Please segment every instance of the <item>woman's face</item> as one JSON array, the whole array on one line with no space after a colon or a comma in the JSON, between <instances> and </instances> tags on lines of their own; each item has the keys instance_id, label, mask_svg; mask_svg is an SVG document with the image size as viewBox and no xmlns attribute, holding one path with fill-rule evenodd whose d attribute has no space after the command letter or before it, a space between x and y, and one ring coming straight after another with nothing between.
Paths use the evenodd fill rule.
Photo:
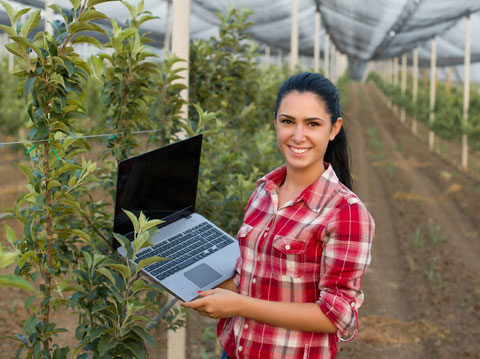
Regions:
<instances>
[{"instance_id":1,"label":"woman's face","mask_svg":"<svg viewBox=\"0 0 480 359\"><path fill-rule=\"evenodd\" d=\"M295 92L291 92L284 97L280 103L275 121L275 125L277 136L277 143L286 161L287 169L294 170L318 172L319 176L324 170L323 163L324 157L329 141L334 139L340 130L343 121L340 117L332 127L331 117L327 110L323 101L314 94L309 92L303 93Z\"/></svg>"}]
</instances>

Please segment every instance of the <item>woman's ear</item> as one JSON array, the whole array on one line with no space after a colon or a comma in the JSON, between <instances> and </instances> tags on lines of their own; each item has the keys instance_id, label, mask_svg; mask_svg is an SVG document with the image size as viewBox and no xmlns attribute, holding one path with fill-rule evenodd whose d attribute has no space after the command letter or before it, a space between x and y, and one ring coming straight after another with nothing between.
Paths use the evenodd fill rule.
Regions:
<instances>
[{"instance_id":1,"label":"woman's ear","mask_svg":"<svg viewBox=\"0 0 480 359\"><path fill-rule=\"evenodd\" d=\"M340 116L332 127L330 134L329 140L332 141L333 141L336 136L339 132L343 124L343 120Z\"/></svg>"}]
</instances>

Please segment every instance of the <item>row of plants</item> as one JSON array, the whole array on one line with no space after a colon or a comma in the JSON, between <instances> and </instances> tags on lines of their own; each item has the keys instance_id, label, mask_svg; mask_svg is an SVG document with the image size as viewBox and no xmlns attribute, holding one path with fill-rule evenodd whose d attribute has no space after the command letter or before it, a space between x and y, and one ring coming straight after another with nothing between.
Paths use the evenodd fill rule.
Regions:
<instances>
[{"instance_id":1,"label":"row of plants","mask_svg":"<svg viewBox=\"0 0 480 359\"><path fill-rule=\"evenodd\" d=\"M412 80L411 76L407 76L407 87L405 93L402 95L400 84L396 86L389 82L384 80L378 73L370 73L369 80L375 82L380 89L390 98L393 104L405 110L408 115L414 117L442 138L449 140L461 141L461 138L464 133L468 134L469 143L475 151L480 149L480 94L476 88L472 87L470 93L470 102L468 124L463 124L463 88L455 85L448 85L442 82L438 82L436 90L436 98L434 111L435 115L435 119L433 123L429 124L430 92L429 81L425 79L422 85L418 87L417 103L413 103L412 88Z\"/></svg>"},{"instance_id":2,"label":"row of plants","mask_svg":"<svg viewBox=\"0 0 480 359\"><path fill-rule=\"evenodd\" d=\"M135 268L128 262L124 262L111 251L111 219L116 169L119 161L139 152L145 140L151 146L161 146L178 140L183 132L189 136L204 133L198 204L198 211L234 234L241 222L245 205L257 179L280 163L273 128L273 108L278 87L287 74L274 66L265 70L257 65L257 50L246 34L249 12L232 9L220 16L220 35L208 41L197 41L191 44L189 104L179 96L184 87L179 82L182 60L170 54L162 62L150 51L148 34L141 31L140 25L155 18L144 8L143 1L136 6L123 1L132 16L123 29L111 18L112 30L109 34L94 21L109 18L94 7L107 0L70 0L72 8L69 12L55 4L50 7L64 20L53 21L53 35L41 31L31 35L40 23L40 11L16 10L7 2L0 0L11 21L11 26L0 27L13 40L6 48L15 55L15 80L5 75L15 85L0 93L1 108L8 97L18 104L18 116L2 117L2 128L9 126L12 134L22 127L28 130L26 149L29 159L27 164L20 165L28 179L27 192L19 198L11 212L23 225L23 233L16 235L7 227L10 248L6 252L2 249L3 266L16 260L15 275L2 280L0 284L21 285L36 293L26 299L25 306L31 314L23 323L23 332L11 337L19 342L17 358L148 358L146 342L155 342L146 327L152 312L159 312L165 304L165 295L160 287L143 279L139 270L160 258L141 261ZM126 248L128 259L133 259L141 248L150 244L158 221L128 214L135 227L135 238L133 250L126 238L114 233L115 238ZM52 322L52 312L64 307L78 316L78 324L73 334L79 343L73 347L58 345L58 335L67 330ZM101 162L87 161L83 156L92 148L83 135L115 133L104 138ZM113 49L85 61L76 53L74 44L86 43ZM167 317L170 329L183 325L183 314L173 309ZM108 36L108 42L102 45L90 35L93 31ZM184 105L189 106L190 117L184 121L181 110ZM153 130L147 139L138 135L140 130ZM19 87L18 95L12 94L12 87Z\"/></svg>"}]
</instances>

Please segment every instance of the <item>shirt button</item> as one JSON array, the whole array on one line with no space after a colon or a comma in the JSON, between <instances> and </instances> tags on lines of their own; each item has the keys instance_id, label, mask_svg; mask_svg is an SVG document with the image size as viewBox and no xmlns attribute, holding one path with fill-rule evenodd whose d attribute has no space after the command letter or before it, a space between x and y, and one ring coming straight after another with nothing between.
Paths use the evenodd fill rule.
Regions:
<instances>
[{"instance_id":1,"label":"shirt button","mask_svg":"<svg viewBox=\"0 0 480 359\"><path fill-rule=\"evenodd\" d=\"M271 228L267 226L266 228L266 232L267 231Z\"/></svg>"},{"instance_id":2,"label":"shirt button","mask_svg":"<svg viewBox=\"0 0 480 359\"><path fill-rule=\"evenodd\" d=\"M256 278L253 278L252 282L255 284L256 282Z\"/></svg>"},{"instance_id":3,"label":"shirt button","mask_svg":"<svg viewBox=\"0 0 480 359\"><path fill-rule=\"evenodd\" d=\"M351 305L352 308L355 308L356 304L355 306L355 302L352 302Z\"/></svg>"},{"instance_id":4,"label":"shirt button","mask_svg":"<svg viewBox=\"0 0 480 359\"><path fill-rule=\"evenodd\" d=\"M285 247L286 250L290 250L290 245L287 244Z\"/></svg>"},{"instance_id":5,"label":"shirt button","mask_svg":"<svg viewBox=\"0 0 480 359\"><path fill-rule=\"evenodd\" d=\"M241 352L243 348L242 346L239 346L238 351Z\"/></svg>"},{"instance_id":6,"label":"shirt button","mask_svg":"<svg viewBox=\"0 0 480 359\"><path fill-rule=\"evenodd\" d=\"M248 324L245 324L244 327L244 329L248 329Z\"/></svg>"}]
</instances>

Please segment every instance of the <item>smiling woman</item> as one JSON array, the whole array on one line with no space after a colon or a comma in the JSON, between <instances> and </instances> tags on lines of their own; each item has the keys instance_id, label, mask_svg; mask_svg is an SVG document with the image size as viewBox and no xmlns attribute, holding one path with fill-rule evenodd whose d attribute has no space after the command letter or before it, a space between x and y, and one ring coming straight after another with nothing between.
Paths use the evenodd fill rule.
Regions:
<instances>
[{"instance_id":1,"label":"smiling woman","mask_svg":"<svg viewBox=\"0 0 480 359\"><path fill-rule=\"evenodd\" d=\"M339 97L336 89L330 81L319 74L303 73L286 80L279 89L274 116L278 145L285 159L285 164L261 178L247 205L244 221L237 235L241 252L234 277L215 289L199 293L201 298L182 305L209 317L222 318L217 327L219 339L225 350L223 358L278 358L291 359L306 358L313 359L336 358L338 342L352 340L358 329L357 309L363 302L363 293L360 289L360 280L370 262L370 252L375 226L373 219L364 205L352 191L346 138L339 107Z\"/></svg>"}]
</instances>

